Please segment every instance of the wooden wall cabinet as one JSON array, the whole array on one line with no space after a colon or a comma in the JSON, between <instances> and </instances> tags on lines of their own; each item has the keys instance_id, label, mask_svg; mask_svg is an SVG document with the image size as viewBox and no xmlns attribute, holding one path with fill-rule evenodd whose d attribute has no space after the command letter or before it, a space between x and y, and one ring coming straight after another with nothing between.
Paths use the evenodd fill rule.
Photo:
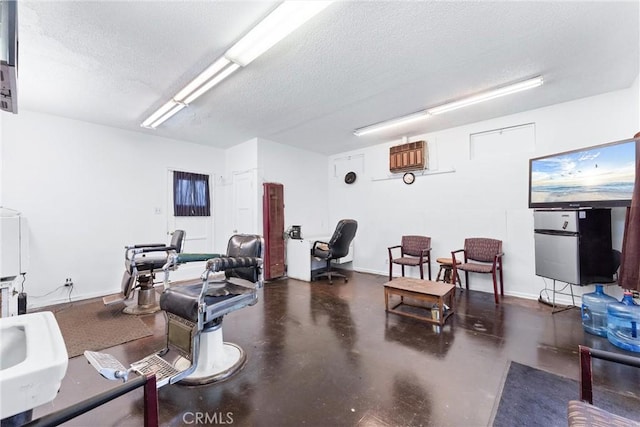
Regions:
<instances>
[{"instance_id":1,"label":"wooden wall cabinet","mask_svg":"<svg viewBox=\"0 0 640 427\"><path fill-rule=\"evenodd\" d=\"M425 169L428 161L428 153L426 149L427 146L426 141L418 141L390 147L389 164L389 170L392 172L399 172Z\"/></svg>"}]
</instances>

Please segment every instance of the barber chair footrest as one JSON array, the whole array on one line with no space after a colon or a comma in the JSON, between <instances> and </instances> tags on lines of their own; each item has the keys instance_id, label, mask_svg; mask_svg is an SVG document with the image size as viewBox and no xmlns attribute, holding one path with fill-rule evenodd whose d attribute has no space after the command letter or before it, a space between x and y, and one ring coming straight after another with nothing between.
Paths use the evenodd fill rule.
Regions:
<instances>
[{"instance_id":1,"label":"barber chair footrest","mask_svg":"<svg viewBox=\"0 0 640 427\"><path fill-rule=\"evenodd\" d=\"M120 293L117 294L109 295L102 298L104 305L110 305L122 302L124 302L126 298L125 298L124 294Z\"/></svg>"}]
</instances>

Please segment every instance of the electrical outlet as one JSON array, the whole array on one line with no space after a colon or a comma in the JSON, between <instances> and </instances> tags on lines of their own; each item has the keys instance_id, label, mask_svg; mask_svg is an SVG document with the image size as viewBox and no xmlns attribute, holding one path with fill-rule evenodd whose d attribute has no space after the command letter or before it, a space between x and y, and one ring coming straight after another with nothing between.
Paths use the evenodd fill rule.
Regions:
<instances>
[{"instance_id":1,"label":"electrical outlet","mask_svg":"<svg viewBox=\"0 0 640 427\"><path fill-rule=\"evenodd\" d=\"M73 286L73 282L71 278L66 278L64 286L65 285L67 287L71 287Z\"/></svg>"}]
</instances>

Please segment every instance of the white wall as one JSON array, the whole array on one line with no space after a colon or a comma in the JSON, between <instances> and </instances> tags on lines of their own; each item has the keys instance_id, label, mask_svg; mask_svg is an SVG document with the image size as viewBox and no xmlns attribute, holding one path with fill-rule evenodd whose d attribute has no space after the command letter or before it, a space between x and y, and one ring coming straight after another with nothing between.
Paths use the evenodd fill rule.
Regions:
<instances>
[{"instance_id":1,"label":"white wall","mask_svg":"<svg viewBox=\"0 0 640 427\"><path fill-rule=\"evenodd\" d=\"M124 263L123 258L125 244L167 242L167 171L170 167L185 170L207 171L216 178L224 172L224 152L213 148L22 110L19 115L4 115L2 130L2 199L4 204L20 211L27 217L30 227L30 269L26 276L25 289L29 296L29 307L36 307L68 300L69 288L60 287L68 276L72 278L75 285L71 296L73 300L119 292ZM214 214L225 210L214 189ZM220 234L216 227L214 235Z\"/></svg>"},{"instance_id":2,"label":"white wall","mask_svg":"<svg viewBox=\"0 0 640 427\"><path fill-rule=\"evenodd\" d=\"M533 257L532 211L527 208L527 164L530 157L626 138L640 130L638 78L630 89L412 138L428 140L441 172L452 167L456 172L420 177L409 187L397 179L383 179L388 173L388 147L401 141L393 141L366 149L339 154L330 158L258 138L224 151L203 146L26 111L16 115L3 114L0 120L0 202L25 214L30 224L30 267L25 285L31 308L68 300L68 288L60 287L69 276L75 284L71 300L83 299L119 291L124 244L166 240L167 169L209 171L214 178L214 251L223 251L233 228L233 179L239 173L253 171L256 184L251 195L256 212L255 229L261 232L261 182L279 182L285 185L285 224L301 224L305 235L328 234L340 218L358 219L354 268L361 271L387 274L387 247L398 243L402 234L416 233L432 235L434 259L460 247L467 236L482 235L503 239L505 252L505 285L507 294L536 298L545 283L534 274ZM497 153L491 160L469 161L469 134L528 122L536 122L536 149L516 156ZM624 210L614 210L614 248L621 245ZM492 285L486 277L474 275L471 288L490 291ZM342 178L348 169L358 172L358 180L350 186Z\"/></svg>"},{"instance_id":3,"label":"white wall","mask_svg":"<svg viewBox=\"0 0 640 427\"><path fill-rule=\"evenodd\" d=\"M284 188L285 218L285 229L292 225L301 225L303 236L325 235L329 232L328 217L328 186L326 178L327 156L295 148L260 138L258 142L259 179L261 184L265 182L273 182L283 184ZM262 221L262 211L260 211L260 221Z\"/></svg>"},{"instance_id":4,"label":"white wall","mask_svg":"<svg viewBox=\"0 0 640 427\"><path fill-rule=\"evenodd\" d=\"M534 274L533 211L528 208L528 158L628 138L638 130L638 81L632 88L438 132L412 137L410 141L426 139L437 154L437 167L441 172L452 168L456 172L417 177L414 185L404 185L400 179L381 179L388 175L388 148L402 141L394 141L329 157L329 198L330 222L349 217L358 220L359 227L355 242L354 270L383 274L388 274L387 247L398 244L403 234L419 234L432 236L433 274L437 273L436 257L449 256L450 251L462 248L465 237L481 236L503 239L505 294L536 298L546 283ZM469 134L523 124L535 122L535 149L514 154L496 153L487 160L469 160ZM363 174L351 187L333 176L331 164L359 156L364 158ZM617 208L613 214L614 247L621 247L624 209ZM471 275L471 288L492 292L490 275ZM417 269L408 269L414 277L418 274Z\"/></svg>"},{"instance_id":5,"label":"white wall","mask_svg":"<svg viewBox=\"0 0 640 427\"><path fill-rule=\"evenodd\" d=\"M255 138L225 150L225 175L217 184L218 192L224 200L224 209L227 214L221 227L225 231L219 234L216 244L225 248L229 236L237 232L262 234L263 229L262 218L262 209L263 183L269 182L283 183L285 204L285 227L294 224L303 225L303 233L310 235L326 234L328 230L327 220L328 214L327 202L328 198L328 191L326 179L327 156L305 150L299 149L262 138ZM240 175L248 176L253 180L248 198L255 214L249 224L240 227L236 224L238 187L246 188L246 183L238 184Z\"/></svg>"}]
</instances>

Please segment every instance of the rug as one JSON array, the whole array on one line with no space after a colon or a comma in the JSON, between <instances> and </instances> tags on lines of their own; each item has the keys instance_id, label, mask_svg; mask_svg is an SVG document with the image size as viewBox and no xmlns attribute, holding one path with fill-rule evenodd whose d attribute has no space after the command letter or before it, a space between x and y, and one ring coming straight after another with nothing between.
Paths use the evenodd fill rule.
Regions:
<instances>
[{"instance_id":1,"label":"rug","mask_svg":"<svg viewBox=\"0 0 640 427\"><path fill-rule=\"evenodd\" d=\"M122 313L122 305L106 306L100 301L75 305L62 309L54 313L66 345L69 359L78 356L86 350L100 350L144 337L152 335L152 331L147 326L138 316Z\"/></svg>"},{"instance_id":2,"label":"rug","mask_svg":"<svg viewBox=\"0 0 640 427\"><path fill-rule=\"evenodd\" d=\"M577 381L514 362L511 362L505 381L493 423L493 427L534 426L567 426L567 405L570 400L579 400L579 385ZM612 413L620 415L630 419L640 421L640 401L632 397L622 395L595 386L593 394L595 405Z\"/></svg>"}]
</instances>

